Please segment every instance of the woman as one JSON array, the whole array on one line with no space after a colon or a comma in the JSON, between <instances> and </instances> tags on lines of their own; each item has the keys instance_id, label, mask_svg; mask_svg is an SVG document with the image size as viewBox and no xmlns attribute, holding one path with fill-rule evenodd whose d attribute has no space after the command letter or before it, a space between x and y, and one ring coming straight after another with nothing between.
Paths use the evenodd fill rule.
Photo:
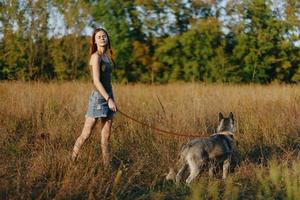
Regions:
<instances>
[{"instance_id":1,"label":"woman","mask_svg":"<svg viewBox=\"0 0 300 200\"><path fill-rule=\"evenodd\" d=\"M108 49L110 50L111 60L114 66L114 61L112 58L112 54L109 37L106 31L101 28L97 28L93 33L92 37L91 52L90 65L92 69L92 74L94 89L91 94L89 101L84 127L81 134L76 141L73 149L72 156L72 160L74 161L77 159L80 149L86 140L91 134L92 130L98 119L100 119L102 125L101 136L101 146L103 158L103 162L105 166L108 166L110 162L110 157L109 140L111 132L112 121L113 115L117 110L116 103L115 105L113 94L111 82L111 75L112 67L109 59L106 53Z\"/></svg>"}]
</instances>

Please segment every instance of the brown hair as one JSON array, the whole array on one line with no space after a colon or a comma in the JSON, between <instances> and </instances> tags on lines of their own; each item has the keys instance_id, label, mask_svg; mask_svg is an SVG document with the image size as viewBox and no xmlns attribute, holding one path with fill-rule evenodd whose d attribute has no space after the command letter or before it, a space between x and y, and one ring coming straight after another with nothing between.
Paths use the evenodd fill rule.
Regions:
<instances>
[{"instance_id":1,"label":"brown hair","mask_svg":"<svg viewBox=\"0 0 300 200\"><path fill-rule=\"evenodd\" d=\"M108 41L107 45L105 49L106 52L107 48L107 46L110 52L110 57L114 67L115 67L115 62L113 58L113 52L112 50L109 36L106 30L102 28L98 28L96 29L95 29L92 35L91 42L91 55L97 51L97 45L95 43L95 37L96 33L101 32L99 31L103 31L106 34Z\"/></svg>"}]
</instances>

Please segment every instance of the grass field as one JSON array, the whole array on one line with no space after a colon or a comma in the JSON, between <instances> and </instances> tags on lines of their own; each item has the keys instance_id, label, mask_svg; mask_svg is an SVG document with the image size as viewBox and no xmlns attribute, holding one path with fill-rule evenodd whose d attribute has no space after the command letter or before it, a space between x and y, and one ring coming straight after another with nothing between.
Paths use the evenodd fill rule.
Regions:
<instances>
[{"instance_id":1,"label":"grass field","mask_svg":"<svg viewBox=\"0 0 300 200\"><path fill-rule=\"evenodd\" d=\"M92 87L90 83L73 82L61 83L41 83L1 82L0 87L0 199L7 199L300 199L300 85L215 85L179 83L164 85L113 85L118 107L123 111L148 124L179 133L188 133L207 136L215 132L218 121L218 113L222 111L226 115L232 110L236 119L238 146L235 165L227 180L223 181L219 171L214 178L208 178L208 174L205 170L190 188L183 184L178 186L164 180L169 167L174 164L180 147L189 139L170 136L158 135L153 131L129 120L118 114L114 118L111 146L114 157L115 171L103 170L100 143L100 124L96 126L92 135L82 149L79 160L76 164L69 162L72 148L83 127L85 112Z\"/></svg>"}]
</instances>

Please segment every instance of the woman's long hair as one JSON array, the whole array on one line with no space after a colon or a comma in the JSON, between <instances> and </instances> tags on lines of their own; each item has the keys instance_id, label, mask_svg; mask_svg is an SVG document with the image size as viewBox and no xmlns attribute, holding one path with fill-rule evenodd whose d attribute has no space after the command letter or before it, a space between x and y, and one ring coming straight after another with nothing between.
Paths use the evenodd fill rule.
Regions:
<instances>
[{"instance_id":1,"label":"woman's long hair","mask_svg":"<svg viewBox=\"0 0 300 200\"><path fill-rule=\"evenodd\" d=\"M96 33L101 32L99 31L103 31L106 35L108 40L107 46L106 44L105 51L106 51L108 47L110 53L110 57L114 67L115 69L115 62L113 58L113 52L111 48L111 45L109 36L106 30L102 28L98 28L96 29L95 29L92 35L91 44L91 55L97 51L97 46L95 42L95 37Z\"/></svg>"}]
</instances>

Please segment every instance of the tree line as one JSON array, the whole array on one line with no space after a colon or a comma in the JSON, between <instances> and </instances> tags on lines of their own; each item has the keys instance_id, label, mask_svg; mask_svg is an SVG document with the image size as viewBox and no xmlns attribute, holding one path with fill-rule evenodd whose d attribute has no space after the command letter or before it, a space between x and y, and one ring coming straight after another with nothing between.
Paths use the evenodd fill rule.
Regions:
<instances>
[{"instance_id":1,"label":"tree line","mask_svg":"<svg viewBox=\"0 0 300 200\"><path fill-rule=\"evenodd\" d=\"M117 65L113 73L113 77L116 82L128 82L163 83L177 81L225 82L248 83L269 83L273 82L292 83L300 82L300 2L295 0L187 0L63 0L0 0L1 9L0 24L0 80L61 80L90 79L90 74L88 66L90 35L86 35L86 27L104 27L109 32Z\"/></svg>"}]
</instances>

